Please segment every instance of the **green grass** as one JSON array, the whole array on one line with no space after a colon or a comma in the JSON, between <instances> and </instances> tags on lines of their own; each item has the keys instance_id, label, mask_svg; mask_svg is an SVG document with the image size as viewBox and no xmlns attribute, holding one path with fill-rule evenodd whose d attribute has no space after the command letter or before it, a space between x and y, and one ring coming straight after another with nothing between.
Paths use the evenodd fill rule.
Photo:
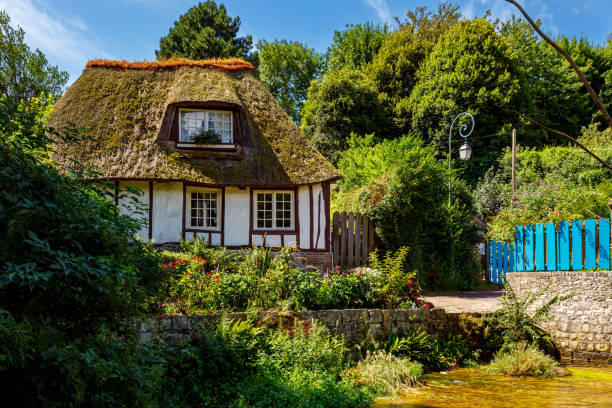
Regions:
<instances>
[{"instance_id":1,"label":"green grass","mask_svg":"<svg viewBox=\"0 0 612 408\"><path fill-rule=\"evenodd\" d=\"M500 374L515 377L529 376L540 377L551 377L557 374L556 369L560 364L552 358L533 346L529 346L524 343L520 343L505 353L497 355L493 361L488 365L484 367L485 372L492 374Z\"/></svg>"},{"instance_id":2,"label":"green grass","mask_svg":"<svg viewBox=\"0 0 612 408\"><path fill-rule=\"evenodd\" d=\"M369 355L349 372L358 382L364 384L378 397L395 397L408 392L414 387L418 385L419 381L423 374L423 370L421 364L413 362L405 358L395 356L383 351L378 351Z\"/></svg>"}]
</instances>

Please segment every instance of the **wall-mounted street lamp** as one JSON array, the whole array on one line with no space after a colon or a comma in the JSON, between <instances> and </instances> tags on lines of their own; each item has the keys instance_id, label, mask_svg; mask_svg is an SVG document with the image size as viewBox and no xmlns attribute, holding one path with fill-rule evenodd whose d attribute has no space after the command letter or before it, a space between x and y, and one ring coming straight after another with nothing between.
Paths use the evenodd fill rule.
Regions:
<instances>
[{"instance_id":1,"label":"wall-mounted street lamp","mask_svg":"<svg viewBox=\"0 0 612 408\"><path fill-rule=\"evenodd\" d=\"M464 142L459 149L459 154L461 159L465 161L469 160L471 156L472 150L471 146L467 143L467 139L473 131L475 123L473 116L467 112L462 112L455 117L452 122L450 127L449 134L449 153L448 157L449 179L449 199L448 206L450 212L451 204L451 172L450 174L451 166L451 143L453 127L458 118L465 115L469 116L472 122L470 127L469 132L465 133L468 129L468 125L464 123L459 128L459 135L464 138Z\"/></svg>"}]
</instances>

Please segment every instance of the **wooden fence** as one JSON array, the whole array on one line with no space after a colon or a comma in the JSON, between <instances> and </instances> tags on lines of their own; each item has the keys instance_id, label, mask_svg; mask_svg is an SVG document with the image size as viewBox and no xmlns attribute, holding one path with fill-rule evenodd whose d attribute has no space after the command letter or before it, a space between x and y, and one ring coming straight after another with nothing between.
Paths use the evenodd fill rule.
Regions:
<instances>
[{"instance_id":1,"label":"wooden fence","mask_svg":"<svg viewBox=\"0 0 612 408\"><path fill-rule=\"evenodd\" d=\"M497 284L501 284L506 274L514 271L514 245L491 241L488 243L489 247L489 256L487 261L488 273L488 278L491 283Z\"/></svg>"},{"instance_id":2,"label":"wooden fence","mask_svg":"<svg viewBox=\"0 0 612 408\"><path fill-rule=\"evenodd\" d=\"M610 218L603 218L559 222L558 228L552 223L518 226L515 231L515 259L516 271L536 271L577 270L610 270Z\"/></svg>"},{"instance_id":3,"label":"wooden fence","mask_svg":"<svg viewBox=\"0 0 612 408\"><path fill-rule=\"evenodd\" d=\"M375 242L375 236L374 227L372 223L365 215L357 213L335 212L332 217L332 241L333 259L334 265L348 266L350 267L367 265L370 251L373 249Z\"/></svg>"}]
</instances>

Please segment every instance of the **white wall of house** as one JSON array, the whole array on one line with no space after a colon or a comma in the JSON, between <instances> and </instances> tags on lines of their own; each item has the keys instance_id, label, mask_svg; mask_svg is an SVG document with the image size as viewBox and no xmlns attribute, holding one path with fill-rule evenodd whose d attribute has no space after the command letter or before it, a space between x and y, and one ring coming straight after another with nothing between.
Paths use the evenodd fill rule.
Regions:
<instances>
[{"instance_id":1,"label":"white wall of house","mask_svg":"<svg viewBox=\"0 0 612 408\"><path fill-rule=\"evenodd\" d=\"M325 224L326 220L325 215L325 206L323 190L321 184L313 185L313 219L314 226L313 231L313 249L325 249Z\"/></svg>"},{"instance_id":2,"label":"white wall of house","mask_svg":"<svg viewBox=\"0 0 612 408\"><path fill-rule=\"evenodd\" d=\"M237 187L225 187L225 208L226 208L224 220L224 244L227 246L233 246L248 245L249 241L250 205L250 189L246 188L242 190Z\"/></svg>"},{"instance_id":3,"label":"white wall of house","mask_svg":"<svg viewBox=\"0 0 612 408\"><path fill-rule=\"evenodd\" d=\"M298 200L300 228L300 249L310 249L310 226L311 222L310 215L310 199L309 186L300 186L298 189Z\"/></svg>"},{"instance_id":4,"label":"white wall of house","mask_svg":"<svg viewBox=\"0 0 612 408\"><path fill-rule=\"evenodd\" d=\"M153 182L152 236L155 243L177 242L183 231L183 184L179 182ZM209 231L198 233L199 237L210 240L212 245L221 245L223 232L223 246L248 246L249 242L251 209L249 188L225 187L223 226L219 231ZM299 227L299 249L321 249L325 249L325 234L326 230L325 201L322 184L312 185L312 213L313 217L311 221L311 187L301 186L297 188L298 203L297 207ZM298 235L289 231L283 235L271 233L266 233L266 246L277 247L282 245L296 247ZM141 189L143 194L136 198L139 203L149 206L149 183L145 181L120 181L120 187L132 186ZM120 198L119 207L122 214L136 214L128 198ZM144 239L148 239L148 213L143 213L139 217L147 221L138 234ZM252 243L256 245L263 245L263 231L253 231ZM194 233L188 230L185 234L186 239L193 239ZM312 248L310 242L311 224L312 222ZM187 193L194 186L187 186ZM217 208L221 209L221 199Z\"/></svg>"},{"instance_id":5,"label":"white wall of house","mask_svg":"<svg viewBox=\"0 0 612 408\"><path fill-rule=\"evenodd\" d=\"M121 181L119 184L120 189L124 190L128 186L137 188L143 193L140 195L125 191L121 191L118 201L119 212L123 215L128 215L143 221L143 227L138 231L138 235L145 240L148 240L148 225L149 219L148 215L149 197L149 184L145 181Z\"/></svg>"},{"instance_id":6,"label":"white wall of house","mask_svg":"<svg viewBox=\"0 0 612 408\"><path fill-rule=\"evenodd\" d=\"M155 243L177 242L182 233L183 188L182 183L176 182L169 183L153 182L153 200L152 223L152 235Z\"/></svg>"}]
</instances>

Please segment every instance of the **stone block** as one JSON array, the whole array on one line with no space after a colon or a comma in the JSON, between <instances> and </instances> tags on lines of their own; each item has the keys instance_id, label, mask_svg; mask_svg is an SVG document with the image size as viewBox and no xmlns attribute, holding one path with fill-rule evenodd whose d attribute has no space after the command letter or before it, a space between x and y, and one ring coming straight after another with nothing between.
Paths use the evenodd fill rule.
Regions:
<instances>
[{"instance_id":1,"label":"stone block","mask_svg":"<svg viewBox=\"0 0 612 408\"><path fill-rule=\"evenodd\" d=\"M383 310L379 309L372 309L368 311L369 321L371 323L382 323L383 319Z\"/></svg>"},{"instance_id":2,"label":"stone block","mask_svg":"<svg viewBox=\"0 0 612 408\"><path fill-rule=\"evenodd\" d=\"M331 326L334 327L341 323L342 323L342 311L338 310L322 310L316 312L317 319L327 326Z\"/></svg>"},{"instance_id":3,"label":"stone block","mask_svg":"<svg viewBox=\"0 0 612 408\"><path fill-rule=\"evenodd\" d=\"M348 309L342 311L342 323L350 323L360 325L364 324L365 320L368 318L368 309Z\"/></svg>"}]
</instances>

